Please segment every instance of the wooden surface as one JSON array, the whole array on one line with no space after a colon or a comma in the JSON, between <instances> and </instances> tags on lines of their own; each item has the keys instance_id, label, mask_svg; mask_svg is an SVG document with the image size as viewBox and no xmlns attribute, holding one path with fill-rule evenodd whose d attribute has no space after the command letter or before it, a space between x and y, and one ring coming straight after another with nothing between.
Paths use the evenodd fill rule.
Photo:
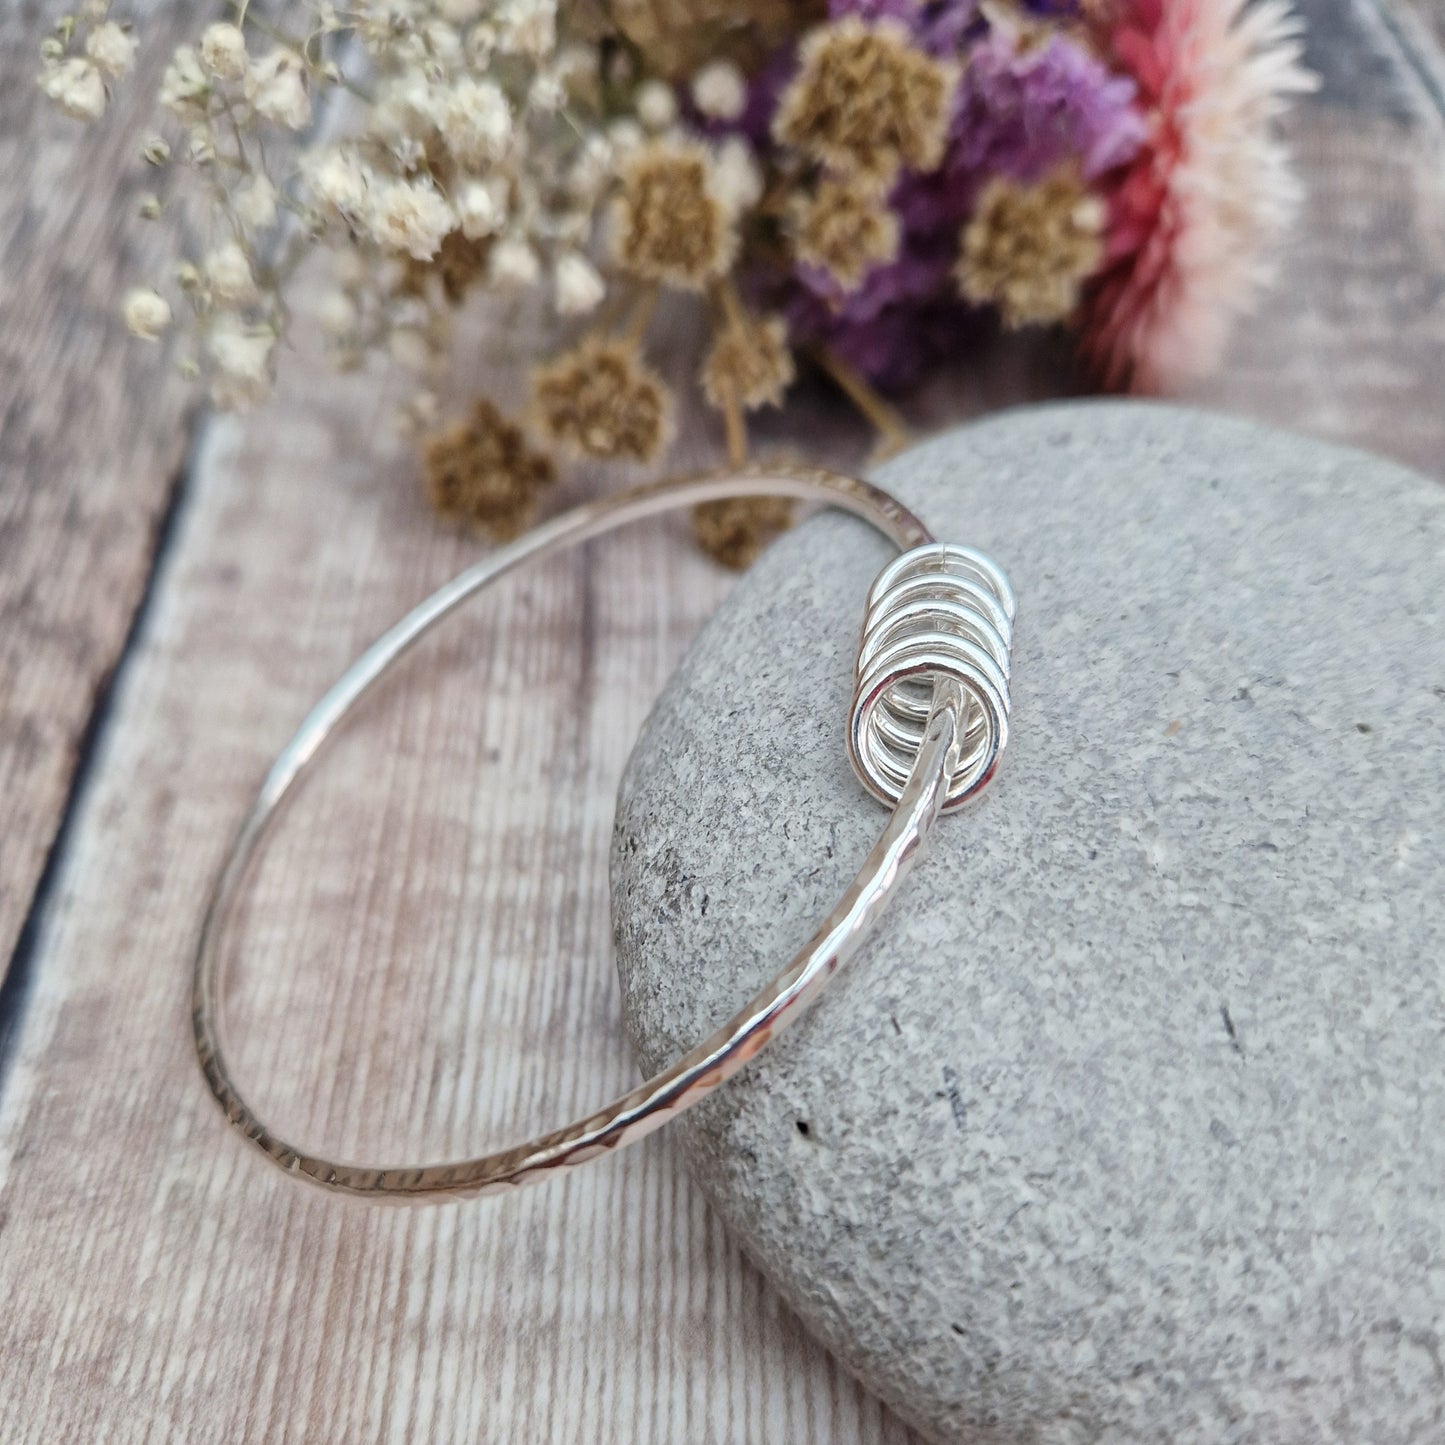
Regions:
<instances>
[{"instance_id":1,"label":"wooden surface","mask_svg":"<svg viewBox=\"0 0 1445 1445\"><path fill-rule=\"evenodd\" d=\"M70 127L33 111L31 36L24 14L0 21L0 211L4 428L0 436L0 955L15 951L0 1017L0 1439L904 1441L911 1437L810 1342L704 1209L665 1134L572 1179L504 1201L405 1213L324 1198L273 1173L225 1131L198 1079L186 1031L186 973L204 887L261 771L314 697L370 638L476 552L438 527L418 500L406 448L389 434L383 385L289 361L282 403L253 423L205 422L185 470L184 396L107 318L139 251L116 251L121 142L76 148ZM614 781L651 696L727 583L672 528L624 533L519 581L459 620L378 695L295 804L259 873L238 943L234 1062L279 1126L341 1153L413 1157L473 1149L564 1116L632 1080L608 951L605 861ZM1445 120L1427 78L1440 64L1425 0L1313 0L1314 53L1328 86L1291 124L1313 196L1278 292L1201 401L1371 447L1445 473ZM1056 390L1061 378L1037 348L1019 348L930 391L915 414L932 422ZM773 438L855 454L861 435L820 396L803 397ZM510 360L476 344L458 374L508 373ZM717 444L709 422L685 461Z\"/></svg>"}]
</instances>

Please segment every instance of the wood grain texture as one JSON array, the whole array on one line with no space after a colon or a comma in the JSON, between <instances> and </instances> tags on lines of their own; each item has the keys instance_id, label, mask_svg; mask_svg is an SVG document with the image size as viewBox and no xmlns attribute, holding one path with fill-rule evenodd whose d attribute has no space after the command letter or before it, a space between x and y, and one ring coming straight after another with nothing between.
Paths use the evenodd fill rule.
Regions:
<instances>
[{"instance_id":1,"label":"wood grain texture","mask_svg":"<svg viewBox=\"0 0 1445 1445\"><path fill-rule=\"evenodd\" d=\"M902 1445L912 1437L810 1342L700 1204L665 1133L617 1158L516 1198L408 1213L332 1199L280 1177L225 1130L190 1055L186 973L206 883L265 766L317 694L377 632L476 553L476 543L441 530L418 499L409 451L391 436L380 383L328 377L307 354L288 360L280 404L252 423L214 423L197 455L139 635L129 651L36 940L31 993L0 1108L0 1439L156 1440L863 1441ZM605 863L614 781L649 700L726 581L681 542L681 525L628 532L507 585L458 617L373 699L294 803L259 870L238 938L232 1028L235 1067L279 1127L347 1155L412 1158L475 1150L565 1117L633 1080L609 961ZM1386 451L1439 473L1445 453L1445 291L1439 130L1379 28L1343 0L1311 0L1322 46L1351 45L1324 97L1292 122L1314 197L1277 294L1201 401ZM1011 345L932 385L914 415L931 423L1056 390L1064 382L1051 348ZM863 437L824 391L809 391L766 436L812 455L857 452ZM80 329L28 343L7 316L3 343L54 376L135 370ZM176 401L140 410L113 398L93 427L121 451L181 447ZM55 543L61 577L113 579L138 534L115 522L106 547ZM494 378L515 401L525 335L470 341L456 374ZM114 289L54 256L61 223L46 220L50 266L11 237L39 287L82 286L108 308ZM16 651L22 662L93 636L57 580L53 632ZM79 463L63 441L31 444L30 490L60 487ZM716 455L716 422L688 417L684 463ZM34 715L57 730L61 693L32 692ZM66 423L31 404L33 436L60 438ZM98 227L94 194L66 210L70 225Z\"/></svg>"},{"instance_id":2,"label":"wood grain texture","mask_svg":"<svg viewBox=\"0 0 1445 1445\"><path fill-rule=\"evenodd\" d=\"M0 795L0 960L9 960L65 809L88 727L129 630L151 568L156 540L180 474L186 443L183 388L167 384L164 351L138 349L118 319L119 296L175 243L170 222L143 223L134 214L146 180L135 161L138 136L163 56L188 21L189 5L142 4L147 40L134 82L118 90L111 122L88 131L49 108L35 86L42 21L35 6L7 6L0 16L0 339Z\"/></svg>"}]
</instances>

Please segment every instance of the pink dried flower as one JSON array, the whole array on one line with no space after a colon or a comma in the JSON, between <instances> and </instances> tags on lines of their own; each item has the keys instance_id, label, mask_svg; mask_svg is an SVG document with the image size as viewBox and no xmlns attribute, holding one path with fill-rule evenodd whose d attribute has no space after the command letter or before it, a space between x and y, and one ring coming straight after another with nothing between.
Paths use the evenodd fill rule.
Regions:
<instances>
[{"instance_id":1,"label":"pink dried flower","mask_svg":"<svg viewBox=\"0 0 1445 1445\"><path fill-rule=\"evenodd\" d=\"M1272 271L1273 251L1296 213L1303 193L1273 125L1295 95L1314 89L1316 78L1301 66L1301 25L1284 0L1132 0L1107 39L1115 60L1136 79L1151 122L1150 138L1115 193L1106 241L1107 268L1089 303L1083 347L1108 383L1145 391L1171 391L1217 364L1234 321L1251 309Z\"/></svg>"}]
</instances>

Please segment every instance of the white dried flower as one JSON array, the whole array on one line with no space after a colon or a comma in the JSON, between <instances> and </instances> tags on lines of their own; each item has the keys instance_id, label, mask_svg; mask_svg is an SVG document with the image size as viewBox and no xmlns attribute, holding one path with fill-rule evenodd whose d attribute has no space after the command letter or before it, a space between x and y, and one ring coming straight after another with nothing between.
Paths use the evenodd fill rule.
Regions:
<instances>
[{"instance_id":1,"label":"white dried flower","mask_svg":"<svg viewBox=\"0 0 1445 1445\"><path fill-rule=\"evenodd\" d=\"M271 384L270 363L276 337L272 328L248 326L238 315L223 311L214 318L207 341L208 350L216 369L212 382L212 395L217 405L234 409L245 409L264 400L269 393Z\"/></svg>"},{"instance_id":2,"label":"white dried flower","mask_svg":"<svg viewBox=\"0 0 1445 1445\"><path fill-rule=\"evenodd\" d=\"M698 71L692 82L692 95L697 108L703 115L716 119L729 121L739 119L747 105L747 83L742 71L735 63L721 58L711 62Z\"/></svg>"},{"instance_id":3,"label":"white dried flower","mask_svg":"<svg viewBox=\"0 0 1445 1445\"><path fill-rule=\"evenodd\" d=\"M417 137L428 134L437 124L438 95L420 69L412 69L391 77L382 84L367 116L366 132L398 153L404 145L419 145Z\"/></svg>"},{"instance_id":4,"label":"white dried flower","mask_svg":"<svg viewBox=\"0 0 1445 1445\"><path fill-rule=\"evenodd\" d=\"M629 118L622 118L613 122L608 129L608 137L615 155L620 157L640 146L645 140L645 134L637 122Z\"/></svg>"},{"instance_id":5,"label":"white dried flower","mask_svg":"<svg viewBox=\"0 0 1445 1445\"><path fill-rule=\"evenodd\" d=\"M408 328L398 328L392 330L388 339L388 348L393 359L406 370L417 373L423 373L429 369L434 359L434 352L425 335L419 330Z\"/></svg>"},{"instance_id":6,"label":"white dried flower","mask_svg":"<svg viewBox=\"0 0 1445 1445\"><path fill-rule=\"evenodd\" d=\"M720 203L735 215L747 210L760 200L764 186L763 175L750 146L743 138L734 136L725 139L715 152L712 168L713 189Z\"/></svg>"},{"instance_id":7,"label":"white dried flower","mask_svg":"<svg viewBox=\"0 0 1445 1445\"><path fill-rule=\"evenodd\" d=\"M497 32L497 45L502 51L542 58L551 53L556 45L557 0L502 0L494 15Z\"/></svg>"},{"instance_id":8,"label":"white dried flower","mask_svg":"<svg viewBox=\"0 0 1445 1445\"><path fill-rule=\"evenodd\" d=\"M238 81L247 73L247 58L245 38L238 26L224 22L210 24L202 33L199 44L199 55L202 66L211 76L224 81Z\"/></svg>"},{"instance_id":9,"label":"white dried flower","mask_svg":"<svg viewBox=\"0 0 1445 1445\"><path fill-rule=\"evenodd\" d=\"M302 175L307 185L318 202L348 216L358 216L366 207L374 180L371 170L352 153L338 148L329 148L307 155L302 161Z\"/></svg>"},{"instance_id":10,"label":"white dried flower","mask_svg":"<svg viewBox=\"0 0 1445 1445\"><path fill-rule=\"evenodd\" d=\"M540 275L540 263L534 250L520 237L507 237L498 242L490 253L489 276L494 285L507 289L522 289L535 283Z\"/></svg>"},{"instance_id":11,"label":"white dried flower","mask_svg":"<svg viewBox=\"0 0 1445 1445\"><path fill-rule=\"evenodd\" d=\"M457 217L450 204L428 179L412 182L402 180L392 181L377 188L368 209L367 222L372 235L379 244L394 251L405 252L419 260L429 260L434 257L444 236L457 225Z\"/></svg>"},{"instance_id":12,"label":"white dried flower","mask_svg":"<svg viewBox=\"0 0 1445 1445\"><path fill-rule=\"evenodd\" d=\"M134 335L144 340L156 340L170 326L172 319L171 308L164 298L152 288L134 288L127 291L123 298L123 315L127 326Z\"/></svg>"},{"instance_id":13,"label":"white dried flower","mask_svg":"<svg viewBox=\"0 0 1445 1445\"><path fill-rule=\"evenodd\" d=\"M569 189L574 198L585 203L595 200L612 173L613 144L601 133L593 133L588 136L579 150L569 176Z\"/></svg>"},{"instance_id":14,"label":"white dried flower","mask_svg":"<svg viewBox=\"0 0 1445 1445\"><path fill-rule=\"evenodd\" d=\"M671 86L661 80L649 79L639 86L636 93L635 104L637 116L644 126L655 132L663 131L673 124L677 117L678 110L676 96Z\"/></svg>"},{"instance_id":15,"label":"white dried flower","mask_svg":"<svg viewBox=\"0 0 1445 1445\"><path fill-rule=\"evenodd\" d=\"M334 339L346 338L354 333L359 317L358 309L354 301L344 291L332 290L323 295L317 305L317 320L324 334Z\"/></svg>"},{"instance_id":16,"label":"white dried flower","mask_svg":"<svg viewBox=\"0 0 1445 1445\"><path fill-rule=\"evenodd\" d=\"M46 66L40 77L40 85L44 94L68 115L79 120L96 120L104 113L107 97L100 71L90 60L74 56Z\"/></svg>"},{"instance_id":17,"label":"white dried flower","mask_svg":"<svg viewBox=\"0 0 1445 1445\"><path fill-rule=\"evenodd\" d=\"M463 57L463 44L458 30L444 18L433 17L424 24L421 33L431 60L448 67L456 65Z\"/></svg>"},{"instance_id":18,"label":"white dried flower","mask_svg":"<svg viewBox=\"0 0 1445 1445\"><path fill-rule=\"evenodd\" d=\"M512 135L512 114L505 95L494 82L463 76L441 96L436 111L436 123L451 154L464 165L481 165L494 161L504 153Z\"/></svg>"},{"instance_id":19,"label":"white dried flower","mask_svg":"<svg viewBox=\"0 0 1445 1445\"><path fill-rule=\"evenodd\" d=\"M277 124L293 130L300 130L310 121L311 105L305 84L304 71L299 56L285 49L276 49L252 62L247 71L245 89L247 98L259 114Z\"/></svg>"},{"instance_id":20,"label":"white dried flower","mask_svg":"<svg viewBox=\"0 0 1445 1445\"><path fill-rule=\"evenodd\" d=\"M436 7L441 17L457 27L465 26L479 18L484 7L484 0L436 0Z\"/></svg>"},{"instance_id":21,"label":"white dried flower","mask_svg":"<svg viewBox=\"0 0 1445 1445\"><path fill-rule=\"evenodd\" d=\"M137 40L116 22L107 20L94 28L87 38L85 49L87 55L105 76L116 78L124 76L132 66L137 48Z\"/></svg>"},{"instance_id":22,"label":"white dried flower","mask_svg":"<svg viewBox=\"0 0 1445 1445\"><path fill-rule=\"evenodd\" d=\"M372 272L366 258L358 250L349 247L333 252L333 272L338 284L348 290L357 291L364 287Z\"/></svg>"},{"instance_id":23,"label":"white dried flower","mask_svg":"<svg viewBox=\"0 0 1445 1445\"><path fill-rule=\"evenodd\" d=\"M233 241L220 246L206 257L204 268L214 296L223 303L242 305L255 299L257 294L256 282L244 249Z\"/></svg>"},{"instance_id":24,"label":"white dried flower","mask_svg":"<svg viewBox=\"0 0 1445 1445\"><path fill-rule=\"evenodd\" d=\"M471 241L497 233L507 220L507 186L499 177L486 181L473 181L463 184L457 195L456 208L464 236Z\"/></svg>"},{"instance_id":25,"label":"white dried flower","mask_svg":"<svg viewBox=\"0 0 1445 1445\"><path fill-rule=\"evenodd\" d=\"M232 200L234 213L243 226L251 230L267 230L276 223L278 198L276 188L266 175L258 173L236 191Z\"/></svg>"},{"instance_id":26,"label":"white dried flower","mask_svg":"<svg viewBox=\"0 0 1445 1445\"><path fill-rule=\"evenodd\" d=\"M528 93L528 103L530 108L538 114L550 115L560 111L566 100L566 88L560 76L552 72L539 72L534 79Z\"/></svg>"},{"instance_id":27,"label":"white dried flower","mask_svg":"<svg viewBox=\"0 0 1445 1445\"><path fill-rule=\"evenodd\" d=\"M159 96L160 105L184 119L192 119L198 110L203 110L203 101L209 90L209 83L195 50L190 45L182 45L176 49L163 75Z\"/></svg>"},{"instance_id":28,"label":"white dried flower","mask_svg":"<svg viewBox=\"0 0 1445 1445\"><path fill-rule=\"evenodd\" d=\"M583 256L575 252L566 252L557 259L554 270L554 302L557 313L562 316L585 315L595 309L605 295L605 283L595 267Z\"/></svg>"}]
</instances>

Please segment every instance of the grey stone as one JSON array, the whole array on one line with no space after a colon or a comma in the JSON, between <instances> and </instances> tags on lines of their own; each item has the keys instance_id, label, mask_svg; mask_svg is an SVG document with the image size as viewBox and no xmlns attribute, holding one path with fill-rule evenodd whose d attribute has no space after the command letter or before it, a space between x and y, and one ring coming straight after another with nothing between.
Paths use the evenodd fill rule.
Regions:
<instances>
[{"instance_id":1,"label":"grey stone","mask_svg":"<svg viewBox=\"0 0 1445 1445\"><path fill-rule=\"evenodd\" d=\"M997 778L973 807L947 819L871 943L806 1017L709 1103L679 1123L690 1168L730 1229L809 1327L877 1392L933 1439L983 1445L1107 1442L1445 1441L1445 825L1445 490L1384 461L1250 425L1163 407L1112 402L1018 411L929 442L879 473L945 537L982 545L1009 569L1021 600L1014 656L1014 735ZM811 521L771 550L707 627L654 710L622 783L613 854L613 907L628 1028L649 1071L703 1037L783 964L832 904L878 834L885 815L852 778L842 741L864 592L889 550L857 522L834 515Z\"/></svg>"}]
</instances>

